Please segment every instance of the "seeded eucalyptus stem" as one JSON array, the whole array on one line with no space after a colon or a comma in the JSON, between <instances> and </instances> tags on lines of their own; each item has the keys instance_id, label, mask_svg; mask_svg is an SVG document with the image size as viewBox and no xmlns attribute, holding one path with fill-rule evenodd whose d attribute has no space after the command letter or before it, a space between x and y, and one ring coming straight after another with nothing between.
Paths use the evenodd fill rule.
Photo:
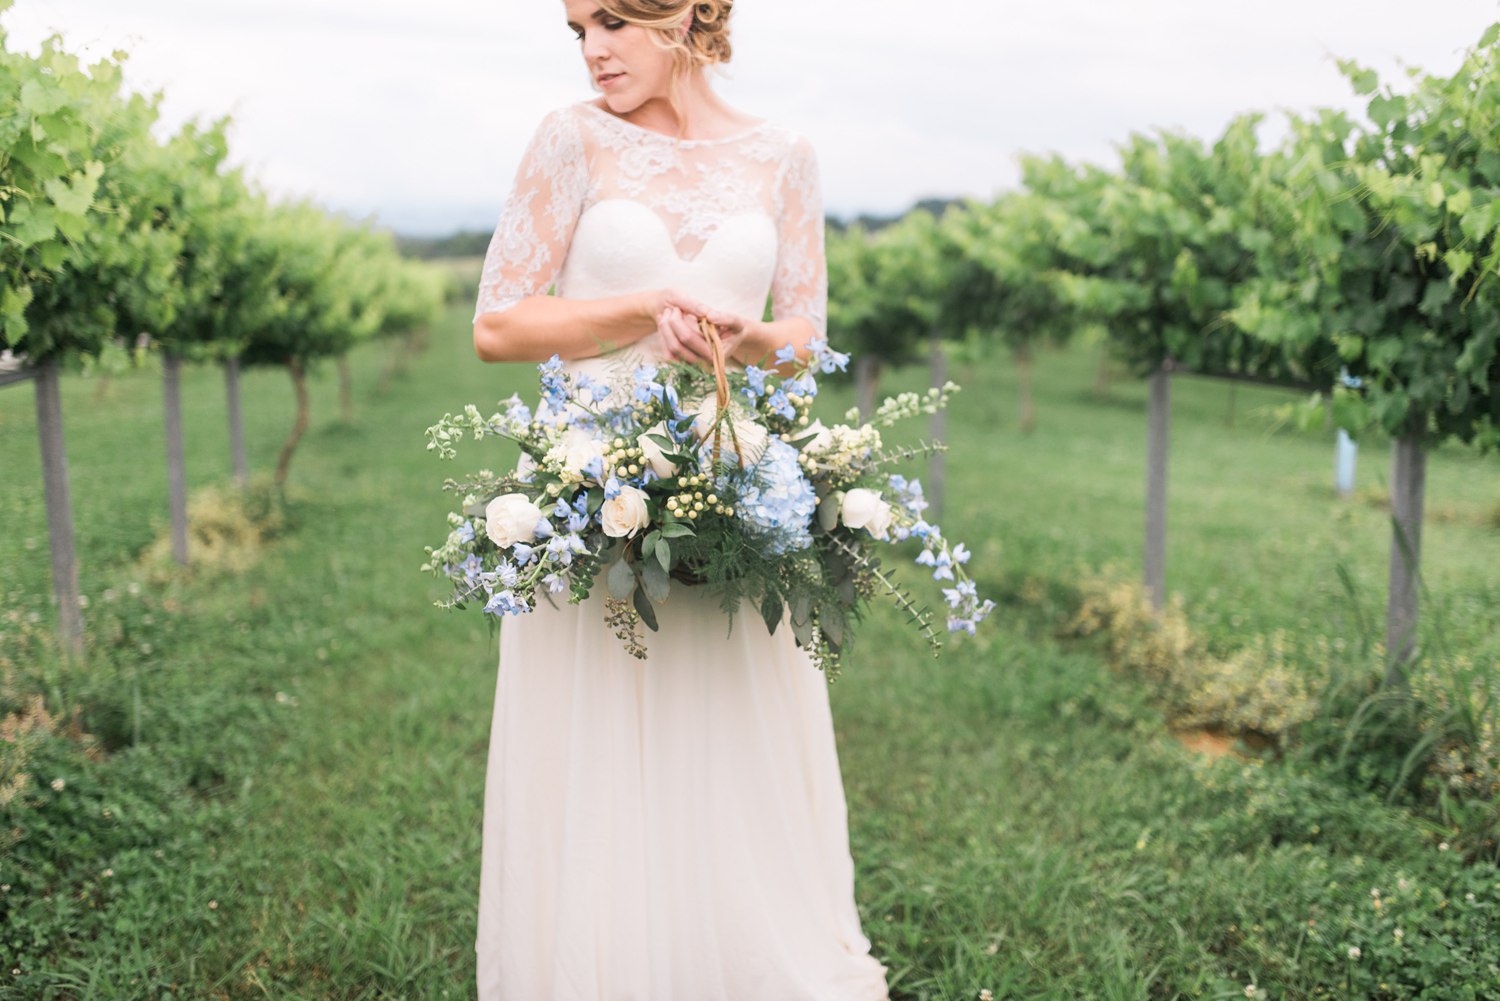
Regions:
<instances>
[{"instance_id":1,"label":"seeded eucalyptus stem","mask_svg":"<svg viewBox=\"0 0 1500 1001\"><path fill-rule=\"evenodd\" d=\"M912 446L901 446L882 450L874 457L872 466L881 466L924 458L948 451L948 447L945 443L924 441Z\"/></svg>"},{"instance_id":2,"label":"seeded eucalyptus stem","mask_svg":"<svg viewBox=\"0 0 1500 1001\"><path fill-rule=\"evenodd\" d=\"M854 561L855 565L869 573L892 595L898 608L906 614L927 640L936 657L942 648L942 641L932 627L927 610L918 607L907 591L887 576L879 567L872 564L869 558L863 551L852 546L836 535L830 533L828 537L833 546Z\"/></svg>"}]
</instances>

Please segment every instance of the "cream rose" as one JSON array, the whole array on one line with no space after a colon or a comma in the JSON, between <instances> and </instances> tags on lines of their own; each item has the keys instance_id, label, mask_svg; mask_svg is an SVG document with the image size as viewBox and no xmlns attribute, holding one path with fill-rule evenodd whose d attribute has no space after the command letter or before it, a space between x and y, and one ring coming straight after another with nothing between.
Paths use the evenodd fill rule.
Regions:
<instances>
[{"instance_id":1,"label":"cream rose","mask_svg":"<svg viewBox=\"0 0 1500 1001\"><path fill-rule=\"evenodd\" d=\"M721 432L721 449L726 451L734 448L735 440L739 442L739 455L746 467L756 465L764 454L768 436L765 427L746 416L740 408L731 404L730 419L733 429L733 438L727 426ZM718 411L717 400L713 397L706 397L695 406L694 431L700 440L707 438L714 429Z\"/></svg>"},{"instance_id":2,"label":"cream rose","mask_svg":"<svg viewBox=\"0 0 1500 1001\"><path fill-rule=\"evenodd\" d=\"M813 453L826 449L833 439L832 431L819 420L814 420L811 424L786 436L789 441L800 445L803 453Z\"/></svg>"},{"instance_id":3,"label":"cream rose","mask_svg":"<svg viewBox=\"0 0 1500 1001\"><path fill-rule=\"evenodd\" d=\"M670 439L665 423L659 422L637 438L637 445L642 451L645 462L658 477L665 478L675 475L678 467L675 463L667 459L660 445L651 439L654 434Z\"/></svg>"},{"instance_id":4,"label":"cream rose","mask_svg":"<svg viewBox=\"0 0 1500 1001\"><path fill-rule=\"evenodd\" d=\"M648 526L650 521L646 492L629 485L622 485L616 497L604 501L600 514L601 525L606 535L615 538L629 537Z\"/></svg>"},{"instance_id":5,"label":"cream rose","mask_svg":"<svg viewBox=\"0 0 1500 1001\"><path fill-rule=\"evenodd\" d=\"M855 488L846 492L841 507L842 520L846 526L855 529L865 528L876 539L886 539L892 520L891 506L883 500L878 492L864 488Z\"/></svg>"},{"instance_id":6,"label":"cream rose","mask_svg":"<svg viewBox=\"0 0 1500 1001\"><path fill-rule=\"evenodd\" d=\"M604 453L604 443L590 432L580 428L574 427L568 429L548 453L548 458L554 460L561 466L564 480L582 481L585 477L584 470L597 459L602 464Z\"/></svg>"},{"instance_id":7,"label":"cream rose","mask_svg":"<svg viewBox=\"0 0 1500 1001\"><path fill-rule=\"evenodd\" d=\"M530 542L535 539L537 526L542 517L542 511L523 494L516 493L499 496L490 501L485 507L485 528L487 536L499 547L507 548L518 542Z\"/></svg>"}]
</instances>

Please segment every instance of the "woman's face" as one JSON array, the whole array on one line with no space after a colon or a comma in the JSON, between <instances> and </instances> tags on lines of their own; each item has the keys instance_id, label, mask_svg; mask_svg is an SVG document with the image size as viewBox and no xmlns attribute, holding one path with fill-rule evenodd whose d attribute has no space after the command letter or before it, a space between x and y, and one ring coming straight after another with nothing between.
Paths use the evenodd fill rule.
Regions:
<instances>
[{"instance_id":1,"label":"woman's face","mask_svg":"<svg viewBox=\"0 0 1500 1001\"><path fill-rule=\"evenodd\" d=\"M595 0L564 0L568 26L578 38L586 66L611 111L624 117L651 101L668 99L674 66L673 55L653 42L650 30L614 18L602 9Z\"/></svg>"}]
</instances>

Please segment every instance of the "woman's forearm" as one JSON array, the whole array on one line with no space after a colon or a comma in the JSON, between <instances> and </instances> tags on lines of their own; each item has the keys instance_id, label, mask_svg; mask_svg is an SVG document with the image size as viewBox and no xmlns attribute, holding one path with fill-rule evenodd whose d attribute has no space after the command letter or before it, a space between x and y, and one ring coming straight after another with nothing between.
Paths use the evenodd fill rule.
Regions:
<instances>
[{"instance_id":1,"label":"woman's forearm","mask_svg":"<svg viewBox=\"0 0 1500 1001\"><path fill-rule=\"evenodd\" d=\"M746 365L753 364L763 367L774 367L774 354L790 343L796 350L799 360L807 357L810 342L817 336L816 327L805 317L795 316L783 320L767 321L757 324L749 329L734 350L733 357Z\"/></svg>"},{"instance_id":2,"label":"woman's forearm","mask_svg":"<svg viewBox=\"0 0 1500 1001\"><path fill-rule=\"evenodd\" d=\"M595 300L580 300L541 295L528 296L504 311L481 314L474 323L474 345L477 356L485 362L543 361L555 354L564 359L577 359L595 356L633 343L655 331L656 294L646 293Z\"/></svg>"}]
</instances>

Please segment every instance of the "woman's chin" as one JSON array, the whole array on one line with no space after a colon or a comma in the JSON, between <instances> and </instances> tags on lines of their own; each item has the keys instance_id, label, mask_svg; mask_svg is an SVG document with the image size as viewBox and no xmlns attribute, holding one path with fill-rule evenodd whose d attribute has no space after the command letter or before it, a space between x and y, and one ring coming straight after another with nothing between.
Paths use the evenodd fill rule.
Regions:
<instances>
[{"instance_id":1,"label":"woman's chin","mask_svg":"<svg viewBox=\"0 0 1500 1001\"><path fill-rule=\"evenodd\" d=\"M630 99L629 95L615 94L606 92L602 95L607 108L616 115L623 116L633 111L638 107L640 102Z\"/></svg>"}]
</instances>

